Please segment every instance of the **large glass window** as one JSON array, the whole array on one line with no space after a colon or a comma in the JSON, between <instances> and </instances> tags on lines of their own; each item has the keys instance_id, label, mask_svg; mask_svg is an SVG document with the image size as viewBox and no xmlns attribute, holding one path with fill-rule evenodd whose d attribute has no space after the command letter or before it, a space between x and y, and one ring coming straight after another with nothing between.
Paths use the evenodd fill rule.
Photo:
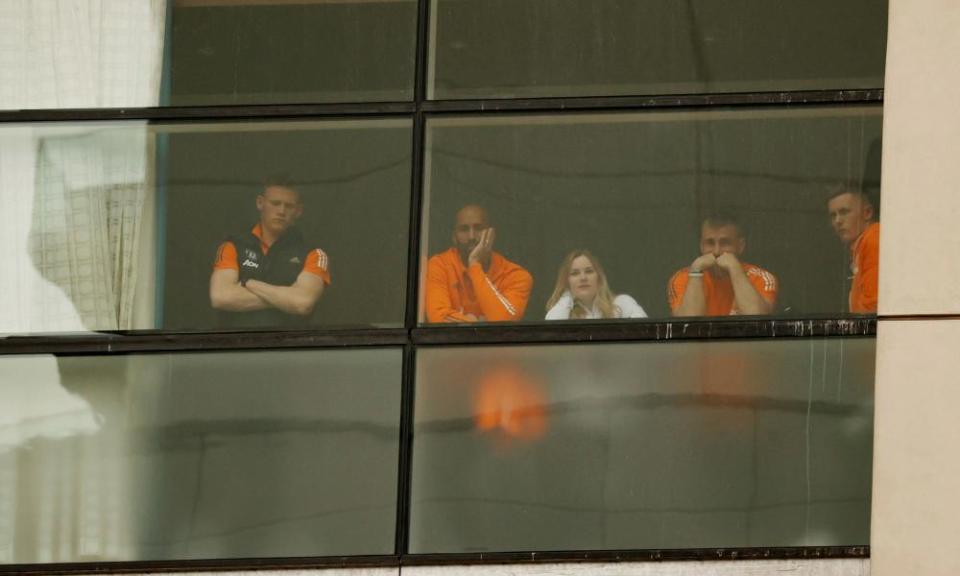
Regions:
<instances>
[{"instance_id":1,"label":"large glass window","mask_svg":"<svg viewBox=\"0 0 960 576\"><path fill-rule=\"evenodd\" d=\"M319 326L400 325L404 316L410 191L410 121L379 120L197 124L111 123L7 126L0 130L0 145L7 161L0 175L0 207L10 271L0 279L6 297L0 305L0 333L23 333L159 329L168 330L304 329Z\"/></svg>"},{"instance_id":2,"label":"large glass window","mask_svg":"<svg viewBox=\"0 0 960 576\"><path fill-rule=\"evenodd\" d=\"M7 2L0 13L0 28L5 39L0 56L0 109L80 108L340 102L393 102L413 99L417 0L81 0L73 2Z\"/></svg>"},{"instance_id":3,"label":"large glass window","mask_svg":"<svg viewBox=\"0 0 960 576\"><path fill-rule=\"evenodd\" d=\"M163 294L164 306L162 326L166 329L294 329L353 325L399 326L403 323L406 292L410 186L410 123L409 119L309 122L236 123L191 127L170 126L160 129L168 149L164 182L166 223ZM243 302L216 303L211 269L215 277L227 265L236 265L239 274L229 276L229 282L238 281L267 303L248 313ZM298 295L271 302L267 287L245 280L250 277L275 286L300 285L304 272L315 287L324 286L309 309L298 308ZM270 217L293 221L276 242L283 251L274 256L259 249L250 232L256 227L270 228ZM292 188L299 197L299 204L288 209L270 205L281 197L273 195L270 188ZM224 264L223 241L232 239L236 256ZM257 253L260 262L247 262L249 249ZM298 246L286 242L298 233Z\"/></svg>"},{"instance_id":4,"label":"large glass window","mask_svg":"<svg viewBox=\"0 0 960 576\"><path fill-rule=\"evenodd\" d=\"M411 504L411 553L450 552L812 546L865 544L869 542L874 344L870 338L759 341L421 349L418 356Z\"/></svg>"},{"instance_id":5,"label":"large glass window","mask_svg":"<svg viewBox=\"0 0 960 576\"><path fill-rule=\"evenodd\" d=\"M428 83L429 97L439 99L675 94L882 87L886 36L887 1L883 0L812 0L797 2L686 0L431 0L431 56Z\"/></svg>"},{"instance_id":6,"label":"large glass window","mask_svg":"<svg viewBox=\"0 0 960 576\"><path fill-rule=\"evenodd\" d=\"M466 562L511 561L512 551L577 551L577 558L673 556L740 557L742 547L762 547L746 555L794 554L793 547L836 546L825 555L868 556L875 315L877 310L883 79L887 0L316 0L24 0L0 6L0 237L6 253L0 280L0 564L45 564L52 571L76 570L75 562L125 562L117 570L257 569L266 565L407 567L450 552Z\"/></svg>"},{"instance_id":7,"label":"large glass window","mask_svg":"<svg viewBox=\"0 0 960 576\"><path fill-rule=\"evenodd\" d=\"M438 118L428 123L424 194L423 281L421 287L421 322L532 321L579 318L831 314L876 311L876 243L872 244L871 308L851 306L851 248L859 236L852 228L878 221L880 108L847 106L822 108ZM871 199L870 219L840 227L832 209L834 196L847 190ZM743 290L732 272L742 269ZM699 293L699 307L686 305Z\"/></svg>"},{"instance_id":8,"label":"large glass window","mask_svg":"<svg viewBox=\"0 0 960 576\"><path fill-rule=\"evenodd\" d=\"M269 1L173 0L169 34L169 105L249 104L315 102L403 101L412 99L417 0L327 0Z\"/></svg>"},{"instance_id":9,"label":"large glass window","mask_svg":"<svg viewBox=\"0 0 960 576\"><path fill-rule=\"evenodd\" d=\"M400 406L401 352L397 348L299 352L291 351L90 357L17 356L0 358L0 513L0 562L15 563L339 555L393 553L394 545Z\"/></svg>"}]
</instances>

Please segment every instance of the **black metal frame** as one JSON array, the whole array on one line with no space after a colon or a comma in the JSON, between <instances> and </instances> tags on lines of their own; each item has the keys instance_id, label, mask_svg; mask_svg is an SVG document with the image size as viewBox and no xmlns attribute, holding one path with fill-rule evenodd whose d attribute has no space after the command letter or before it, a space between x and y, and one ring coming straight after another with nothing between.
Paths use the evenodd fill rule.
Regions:
<instances>
[{"instance_id":1,"label":"black metal frame","mask_svg":"<svg viewBox=\"0 0 960 576\"><path fill-rule=\"evenodd\" d=\"M556 322L532 324L498 324L406 327L402 328L352 328L305 331L211 332L124 331L0 337L0 356L29 354L80 355L103 355L154 352L222 351L260 349L301 349L441 345L514 344L560 344L602 342L634 342L655 341L875 336L877 319L871 316L850 316L846 318L693 318L686 320L632 320L592 322Z\"/></svg>"},{"instance_id":2,"label":"black metal frame","mask_svg":"<svg viewBox=\"0 0 960 576\"><path fill-rule=\"evenodd\" d=\"M633 110L718 107L744 107L858 104L878 104L883 102L883 89L856 90L782 91L742 93L692 94L644 96L617 96L456 100L401 102L245 105L178 107L0 110L0 123L33 122L127 121L137 120L150 121L258 120L264 119L349 118L376 116L416 115L422 113L437 114L456 114L510 112L618 111ZM420 99L422 88L416 91Z\"/></svg>"},{"instance_id":3,"label":"black metal frame","mask_svg":"<svg viewBox=\"0 0 960 576\"><path fill-rule=\"evenodd\" d=\"M822 547L713 548L681 549L550 551L524 552L413 554L397 555L340 556L293 558L240 558L213 560L153 561L6 565L0 566L0 574L17 574L40 575L154 573L192 571L258 570L357 568L399 568L403 566L483 565L524 564L642 562L687 561L725 561L823 559L869 559L869 546Z\"/></svg>"},{"instance_id":4,"label":"black metal frame","mask_svg":"<svg viewBox=\"0 0 960 576\"><path fill-rule=\"evenodd\" d=\"M172 332L150 331L35 335L0 338L0 356L21 354L88 355L265 349L317 349L355 347L403 347L403 355L395 555L282 558L259 558L12 565L0 565L0 573L43 574L117 573L285 568L388 567L419 565L692 560L729 560L869 557L869 545L830 547L559 551L450 554L408 554L410 480L412 458L416 351L421 346L560 344L598 342L656 342L678 340L837 337L870 337L876 334L877 320L875 316L711 319L558 323L525 325L419 326L417 319L425 132L429 118L467 115L634 111L664 109L849 105L880 105L883 101L883 89L795 91L598 97L445 100L426 100L430 0L418 0L414 101L405 102L252 105L0 111L0 125L11 123L134 121L169 123L287 119L291 120L396 117L412 119L412 161L410 197L407 294L404 326L392 328L353 327L289 332Z\"/></svg>"}]
</instances>

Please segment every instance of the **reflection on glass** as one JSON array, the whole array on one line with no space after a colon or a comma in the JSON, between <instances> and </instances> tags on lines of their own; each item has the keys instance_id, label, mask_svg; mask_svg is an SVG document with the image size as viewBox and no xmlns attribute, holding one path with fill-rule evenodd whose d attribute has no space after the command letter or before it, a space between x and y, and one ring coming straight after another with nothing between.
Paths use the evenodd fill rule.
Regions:
<instances>
[{"instance_id":1,"label":"reflection on glass","mask_svg":"<svg viewBox=\"0 0 960 576\"><path fill-rule=\"evenodd\" d=\"M877 244L881 132L881 109L869 107L709 110L692 112L586 113L546 116L431 119L427 126L424 225L421 321L523 321L690 316L837 314L875 312ZM491 257L504 256L534 278L511 294L504 272L482 261L471 271L471 251L483 250L480 236L485 226L494 232L487 237ZM464 206L481 206L488 219L476 230L457 231ZM486 300L513 314L483 313L484 290L494 295ZM450 263L437 274L436 258L445 254ZM437 286L447 286L444 298L436 298Z\"/></svg>"},{"instance_id":2,"label":"reflection on glass","mask_svg":"<svg viewBox=\"0 0 960 576\"><path fill-rule=\"evenodd\" d=\"M0 276L0 287L9 297L0 302L0 333L20 333L165 329L169 330L270 329L402 323L405 293L410 156L409 120L374 120L368 121L278 122L172 125L133 123L9 126L0 130L0 150L5 162L0 174L0 211L11 273Z\"/></svg>"},{"instance_id":3,"label":"reflection on glass","mask_svg":"<svg viewBox=\"0 0 960 576\"><path fill-rule=\"evenodd\" d=\"M882 88L887 26L887 0L811 0L791 3L750 0L734 3L705 0L561 0L432 0L431 5L428 97L438 99L673 94L797 90Z\"/></svg>"},{"instance_id":4,"label":"reflection on glass","mask_svg":"<svg viewBox=\"0 0 960 576\"><path fill-rule=\"evenodd\" d=\"M128 532L131 518L115 502L107 503L106 496L127 480L113 453L117 447L117 439L111 428L107 427L89 401L74 395L63 385L56 358L35 356L9 356L0 359L0 563L53 562L63 554L90 556L107 555L114 542L106 534L120 535ZM81 530L81 525L103 527L95 535ZM99 387L106 397L111 385Z\"/></svg>"},{"instance_id":5,"label":"reflection on glass","mask_svg":"<svg viewBox=\"0 0 960 576\"><path fill-rule=\"evenodd\" d=\"M7 357L0 359L0 511L0 563L30 563L367 554L392 554L394 541L399 424L401 352L395 349L298 352L260 352L99 357Z\"/></svg>"},{"instance_id":6,"label":"reflection on glass","mask_svg":"<svg viewBox=\"0 0 960 576\"><path fill-rule=\"evenodd\" d=\"M400 101L412 99L417 8L417 0L325 0L319 1L173 0L169 40L171 44L169 105L257 104L304 102L368 101Z\"/></svg>"},{"instance_id":7,"label":"reflection on glass","mask_svg":"<svg viewBox=\"0 0 960 576\"><path fill-rule=\"evenodd\" d=\"M858 545L869 543L874 357L874 339L842 339L743 341L474 348L432 348L419 351L417 363L410 552L419 553L584 549L616 549Z\"/></svg>"}]
</instances>

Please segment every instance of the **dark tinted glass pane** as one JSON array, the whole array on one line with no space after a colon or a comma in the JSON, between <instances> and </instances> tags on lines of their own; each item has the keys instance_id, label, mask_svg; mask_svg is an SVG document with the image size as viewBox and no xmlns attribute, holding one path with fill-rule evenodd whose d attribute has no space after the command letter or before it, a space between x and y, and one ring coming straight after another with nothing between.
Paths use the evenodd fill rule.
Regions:
<instances>
[{"instance_id":1,"label":"dark tinted glass pane","mask_svg":"<svg viewBox=\"0 0 960 576\"><path fill-rule=\"evenodd\" d=\"M521 348L438 348L422 350L418 354L411 524L411 553L541 550L749 547L860 545L869 543L873 394L875 345L873 339L823 339L552 346Z\"/></svg>"},{"instance_id":2,"label":"dark tinted glass pane","mask_svg":"<svg viewBox=\"0 0 960 576\"><path fill-rule=\"evenodd\" d=\"M410 160L410 122L405 120L354 121L149 125L142 123L9 125L0 130L0 153L6 161L0 175L0 216L8 257L7 272L0 276L0 333L144 330L296 329L350 325L397 325L403 322L406 274ZM226 295L212 289L223 268L230 269ZM281 294L267 294L266 290L248 278L283 289ZM273 207L268 203L279 198L294 204Z\"/></svg>"},{"instance_id":3,"label":"dark tinted glass pane","mask_svg":"<svg viewBox=\"0 0 960 576\"><path fill-rule=\"evenodd\" d=\"M672 315L724 316L730 314L798 315L873 312L876 306L876 266L857 265L868 252L876 262L877 244L856 240L877 235L881 112L879 107L832 108L729 110L434 119L428 123L423 250L421 321L536 321L582 317L668 317ZM847 188L866 195L861 219L838 230L829 215L831 194ZM495 233L489 258L475 275L468 262L482 230L455 227L472 224L491 227ZM751 291L739 291L721 260L696 262L707 254L734 253ZM575 267L585 265L579 255L584 248L591 254L586 260L594 267L591 292L581 299ZM698 281L705 301L701 309L680 307ZM855 285L858 293L872 292L872 306L850 306ZM764 307L742 300L752 291ZM479 205L486 214L470 215L469 205ZM603 280L611 291L601 298ZM703 278L688 275L700 267Z\"/></svg>"},{"instance_id":4,"label":"dark tinted glass pane","mask_svg":"<svg viewBox=\"0 0 960 576\"><path fill-rule=\"evenodd\" d=\"M711 0L433 0L431 30L430 97L438 99L764 91L883 87L887 2L874 0L816 0L804 2L771 2L764 0L718 2Z\"/></svg>"},{"instance_id":5,"label":"dark tinted glass pane","mask_svg":"<svg viewBox=\"0 0 960 576\"><path fill-rule=\"evenodd\" d=\"M244 123L162 131L167 143L165 185L166 219L163 327L168 329L249 328L294 328L353 325L398 325L403 322L408 242L410 183L410 122L406 120L374 120L294 123ZM212 308L208 291L218 249L227 238L238 239L248 247L238 249L235 261L241 268L241 279L247 272L259 274L268 284L281 285L300 282L299 273L325 267L324 290L310 313L284 311L279 303L266 309L266 316ZM260 268L246 268L247 250L258 248L250 235L252 227L265 221L269 212L257 212L257 196L270 186L270 180L286 181L300 192L301 212L291 230L299 232L303 242L297 250L259 262ZM291 268L289 274L276 266Z\"/></svg>"},{"instance_id":6,"label":"dark tinted glass pane","mask_svg":"<svg viewBox=\"0 0 960 576\"><path fill-rule=\"evenodd\" d=\"M314 0L310 1L174 0L170 41L169 103L173 105L359 101L399 101L412 99L417 8L415 0Z\"/></svg>"},{"instance_id":7,"label":"dark tinted glass pane","mask_svg":"<svg viewBox=\"0 0 960 576\"><path fill-rule=\"evenodd\" d=\"M57 358L42 356L0 358L0 391L3 429L0 439L0 562L13 563L380 554L393 553L396 496L401 350L394 349L295 352L259 352Z\"/></svg>"}]
</instances>

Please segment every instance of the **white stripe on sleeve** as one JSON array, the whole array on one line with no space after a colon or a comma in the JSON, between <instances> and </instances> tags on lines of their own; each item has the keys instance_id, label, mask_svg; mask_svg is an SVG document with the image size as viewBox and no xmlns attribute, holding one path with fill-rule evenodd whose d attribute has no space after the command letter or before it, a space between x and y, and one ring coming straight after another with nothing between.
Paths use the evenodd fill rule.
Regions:
<instances>
[{"instance_id":1,"label":"white stripe on sleeve","mask_svg":"<svg viewBox=\"0 0 960 576\"><path fill-rule=\"evenodd\" d=\"M516 315L516 310L512 305L497 289L486 274L484 274L484 278L487 284L491 289L501 303L509 313L512 317Z\"/></svg>"}]
</instances>

